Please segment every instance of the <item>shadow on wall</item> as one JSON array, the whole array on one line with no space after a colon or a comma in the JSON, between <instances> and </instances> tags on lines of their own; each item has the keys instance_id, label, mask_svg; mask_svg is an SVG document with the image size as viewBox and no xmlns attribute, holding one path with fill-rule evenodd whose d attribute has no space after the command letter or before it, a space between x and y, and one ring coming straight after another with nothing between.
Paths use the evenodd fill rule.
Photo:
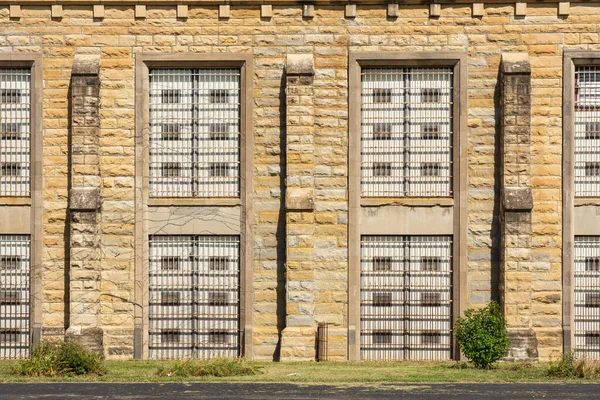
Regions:
<instances>
[{"instance_id":1,"label":"shadow on wall","mask_svg":"<svg viewBox=\"0 0 600 400\"><path fill-rule=\"evenodd\" d=\"M277 303L276 308L278 340L273 356L273 361L279 361L281 348L282 333L286 326L286 225L285 200L286 185L285 183L286 171L286 100L285 90L286 75L284 70L281 78L279 98L280 98L279 113L280 139L279 168L280 167L279 178L280 176L279 186L281 189L279 211L276 234L277 258Z\"/></svg>"},{"instance_id":2,"label":"shadow on wall","mask_svg":"<svg viewBox=\"0 0 600 400\"><path fill-rule=\"evenodd\" d=\"M64 320L64 327L65 333L70 325L70 303L71 299L70 286L70 264L71 260L70 253L71 236L70 234L71 228L70 205L70 195L72 187L72 91L73 81L71 77L68 88L67 99L68 118L67 137L67 206L65 212L65 224L63 236L64 238Z\"/></svg>"},{"instance_id":3,"label":"shadow on wall","mask_svg":"<svg viewBox=\"0 0 600 400\"><path fill-rule=\"evenodd\" d=\"M494 202L492 223L490 233L491 244L490 251L490 261L491 265L490 276L490 293L491 299L500 302L500 295L499 286L500 282L501 250L501 221L500 217L501 209L501 188L502 156L501 141L502 127L501 123L502 119L501 94L502 90L501 85L501 74L499 65L494 96L494 118L495 122L494 151Z\"/></svg>"}]
</instances>

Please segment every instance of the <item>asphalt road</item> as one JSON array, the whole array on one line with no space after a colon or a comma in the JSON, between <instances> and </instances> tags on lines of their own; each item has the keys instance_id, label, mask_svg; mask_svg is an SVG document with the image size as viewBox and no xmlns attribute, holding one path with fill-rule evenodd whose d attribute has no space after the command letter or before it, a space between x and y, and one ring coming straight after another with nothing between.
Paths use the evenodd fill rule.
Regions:
<instances>
[{"instance_id":1,"label":"asphalt road","mask_svg":"<svg viewBox=\"0 0 600 400\"><path fill-rule=\"evenodd\" d=\"M45 400L64 399L91 400L120 399L130 400L137 399L160 399L177 400L200 399L246 399L251 400L292 399L325 399L329 400L368 399L483 399L487 400L506 399L600 399L600 385L596 384L419 384L382 384L370 386L347 386L272 384L220 383L113 384L107 383L17 384L0 384L0 399L5 400L41 399Z\"/></svg>"}]
</instances>

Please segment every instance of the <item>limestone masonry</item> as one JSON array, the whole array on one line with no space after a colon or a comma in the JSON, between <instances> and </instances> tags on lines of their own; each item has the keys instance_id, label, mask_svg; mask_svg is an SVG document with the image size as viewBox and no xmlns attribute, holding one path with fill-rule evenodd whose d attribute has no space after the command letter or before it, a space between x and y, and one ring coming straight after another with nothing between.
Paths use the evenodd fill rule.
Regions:
<instances>
[{"instance_id":1,"label":"limestone masonry","mask_svg":"<svg viewBox=\"0 0 600 400\"><path fill-rule=\"evenodd\" d=\"M317 353L317 323L327 322L329 360L459 358L451 337L451 324L465 308L482 306L491 299L501 302L512 343L507 359L535 361L555 358L579 345L593 357L600 355L600 320L591 322L578 337L577 308L597 312L593 292L577 292L579 259L591 280L599 252L578 257L578 237L600 237L600 193L578 196L578 145L593 147L600 134L595 132L598 88L579 96L600 77L593 69L600 65L600 3L463 3L307 2L127 1L0 1L0 69L31 68L31 195L0 197L0 235L31 235L30 341L76 339L112 359L193 357L208 342L217 356L229 343L238 354L257 360L314 360ZM154 104L152 71L187 69L192 86L202 69L235 71L240 86L217 86L209 92L212 104L240 104L237 128L222 128L241 135L234 167L206 166L210 177L232 177L238 196L157 198L150 193L155 170L164 177L182 179L187 172L177 155L166 156L154 170L154 118L170 118L168 109ZM420 68L430 68L446 86L422 86L423 103L437 103L449 89L448 195L365 196L365 174L388 178L397 172L386 160L365 167L365 136L397 132L380 124L366 132L367 103L396 103L395 90L377 86L365 95L371 72L414 79ZM189 307L212 307L235 316L202 332L200 313L176 326L156 319L158 307L184 306L185 293L169 295L158 277L189 265L210 265L211 276L221 276L218 263L237 259L162 254L152 236L186 236L197 247L204 235L239 238L239 281L202 299L202 285L188 292L199 294ZM414 271L404 275L404 296L367 294L365 285L396 269L396 258L378 253L376 247L405 248L412 239L440 240L440 253L415 256L421 271L430 272L449 264L448 283L418 289ZM364 312L395 307L396 301L421 316L444 307L447 321L425 329L409 316L400 328L369 328ZM186 102L184 77L176 85L159 93L158 100L172 108ZM446 171L429 160L407 175L438 176ZM585 162L582 173L594 182L600 156ZM0 76L1 103L10 103L11 88L3 89ZM180 120L202 120L193 108ZM397 142L374 137L384 150ZM587 128L583 144L576 138L581 125ZM234 141L213 139L220 150ZM439 107L421 127L446 111ZM429 142L443 143L435 129ZM221 129L212 124L209 135L217 135ZM182 125L169 132L182 135ZM0 175L12 176L4 166Z\"/></svg>"}]
</instances>

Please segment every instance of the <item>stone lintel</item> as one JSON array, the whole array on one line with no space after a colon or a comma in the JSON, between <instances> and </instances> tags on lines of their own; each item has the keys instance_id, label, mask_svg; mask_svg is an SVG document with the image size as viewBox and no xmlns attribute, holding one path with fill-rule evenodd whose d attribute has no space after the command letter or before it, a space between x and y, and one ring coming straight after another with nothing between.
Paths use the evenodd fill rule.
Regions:
<instances>
[{"instance_id":1,"label":"stone lintel","mask_svg":"<svg viewBox=\"0 0 600 400\"><path fill-rule=\"evenodd\" d=\"M286 75L314 75L314 58L313 54L288 54L286 62Z\"/></svg>"},{"instance_id":2,"label":"stone lintel","mask_svg":"<svg viewBox=\"0 0 600 400\"><path fill-rule=\"evenodd\" d=\"M529 60L528 53L503 53L501 57L502 57L501 66L502 73L507 74L530 74L531 72L530 64Z\"/></svg>"},{"instance_id":3,"label":"stone lintel","mask_svg":"<svg viewBox=\"0 0 600 400\"><path fill-rule=\"evenodd\" d=\"M527 187L508 187L503 189L503 206L505 211L531 211L533 207L533 203L532 192L531 188Z\"/></svg>"},{"instance_id":4,"label":"stone lintel","mask_svg":"<svg viewBox=\"0 0 600 400\"><path fill-rule=\"evenodd\" d=\"M100 188L95 187L93 188L72 188L70 191L70 210L89 211L95 211L99 209L101 204L101 199Z\"/></svg>"},{"instance_id":5,"label":"stone lintel","mask_svg":"<svg viewBox=\"0 0 600 400\"><path fill-rule=\"evenodd\" d=\"M287 188L286 193L286 207L288 211L298 211L302 210L307 211L312 211L314 208L314 188Z\"/></svg>"},{"instance_id":6,"label":"stone lintel","mask_svg":"<svg viewBox=\"0 0 600 400\"><path fill-rule=\"evenodd\" d=\"M76 57L73 64L72 73L74 75L99 75L100 69L100 57L91 56L93 57L85 56L80 57Z\"/></svg>"}]
</instances>

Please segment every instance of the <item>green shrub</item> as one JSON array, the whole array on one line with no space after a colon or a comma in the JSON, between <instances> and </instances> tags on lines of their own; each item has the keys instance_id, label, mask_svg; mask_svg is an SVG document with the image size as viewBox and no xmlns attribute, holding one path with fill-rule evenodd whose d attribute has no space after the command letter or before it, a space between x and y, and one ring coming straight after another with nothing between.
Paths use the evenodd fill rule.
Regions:
<instances>
[{"instance_id":1,"label":"green shrub","mask_svg":"<svg viewBox=\"0 0 600 400\"><path fill-rule=\"evenodd\" d=\"M508 349L510 342L506 331L504 319L499 306L496 302L492 301L485 307L479 310L471 309L466 310L464 318L458 318L455 329L455 336L458 344L465 355L479 368L489 368L490 365L502 357Z\"/></svg>"},{"instance_id":2,"label":"green shrub","mask_svg":"<svg viewBox=\"0 0 600 400\"><path fill-rule=\"evenodd\" d=\"M600 361L596 360L590 360L585 357L578 357L573 353L565 354L559 362L551 362L547 370L547 374L549 377L562 378L569 378L590 379L594 380L600 378Z\"/></svg>"},{"instance_id":3,"label":"green shrub","mask_svg":"<svg viewBox=\"0 0 600 400\"><path fill-rule=\"evenodd\" d=\"M161 367L157 373L159 376L174 377L200 377L204 376L225 377L251 375L255 375L262 371L263 366L257 363L249 361L243 358L225 358L219 357L207 360L191 360L177 361L169 368Z\"/></svg>"},{"instance_id":4,"label":"green shrub","mask_svg":"<svg viewBox=\"0 0 600 400\"><path fill-rule=\"evenodd\" d=\"M12 373L17 375L36 376L67 376L93 374L97 375L101 375L105 373L102 357L85 349L81 346L72 342L59 343L49 342L44 342L32 349L31 357L27 360L18 363L12 366Z\"/></svg>"}]
</instances>

